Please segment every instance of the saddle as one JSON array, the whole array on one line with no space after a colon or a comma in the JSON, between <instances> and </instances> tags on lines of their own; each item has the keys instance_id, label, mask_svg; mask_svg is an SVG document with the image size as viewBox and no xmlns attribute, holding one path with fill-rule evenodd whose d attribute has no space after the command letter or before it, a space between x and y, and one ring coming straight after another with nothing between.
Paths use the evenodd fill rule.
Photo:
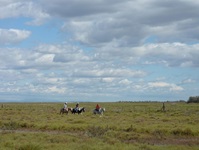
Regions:
<instances>
[{"instance_id":1,"label":"saddle","mask_svg":"<svg viewBox=\"0 0 199 150\"><path fill-rule=\"evenodd\" d=\"M63 110L68 111L68 108L63 108Z\"/></svg>"}]
</instances>

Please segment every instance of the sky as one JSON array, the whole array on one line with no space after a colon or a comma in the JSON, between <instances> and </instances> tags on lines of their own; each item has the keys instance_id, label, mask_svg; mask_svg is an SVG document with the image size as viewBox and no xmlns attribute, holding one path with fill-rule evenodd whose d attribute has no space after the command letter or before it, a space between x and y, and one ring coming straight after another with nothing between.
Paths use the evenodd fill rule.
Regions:
<instances>
[{"instance_id":1,"label":"sky","mask_svg":"<svg viewBox=\"0 0 199 150\"><path fill-rule=\"evenodd\" d=\"M199 1L193 0L166 0L164 1L156 0L60 0L0 0L0 102L63 102L84 101L99 102L126 101L166 101L187 100L191 96L199 96L199 90Z\"/></svg>"}]
</instances>

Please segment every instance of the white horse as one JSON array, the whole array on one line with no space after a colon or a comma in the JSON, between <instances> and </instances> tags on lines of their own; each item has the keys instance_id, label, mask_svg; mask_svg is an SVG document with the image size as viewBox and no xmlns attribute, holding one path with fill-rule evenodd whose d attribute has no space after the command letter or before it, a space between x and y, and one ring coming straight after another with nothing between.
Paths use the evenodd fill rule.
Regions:
<instances>
[{"instance_id":1,"label":"white horse","mask_svg":"<svg viewBox=\"0 0 199 150\"><path fill-rule=\"evenodd\" d=\"M93 114L98 114L103 115L104 111L105 113L105 108L100 108L98 112L95 108L93 111Z\"/></svg>"}]
</instances>

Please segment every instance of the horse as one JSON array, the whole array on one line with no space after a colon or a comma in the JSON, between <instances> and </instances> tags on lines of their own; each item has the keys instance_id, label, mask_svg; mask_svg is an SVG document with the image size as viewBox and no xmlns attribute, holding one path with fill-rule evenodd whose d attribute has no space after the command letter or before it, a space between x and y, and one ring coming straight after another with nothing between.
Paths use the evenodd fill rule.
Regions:
<instances>
[{"instance_id":1,"label":"horse","mask_svg":"<svg viewBox=\"0 0 199 150\"><path fill-rule=\"evenodd\" d=\"M85 107L81 107L83 108L79 108L78 110L74 109L76 108L72 109L71 113L72 111L72 114L79 113L77 114L82 114L80 113L85 112Z\"/></svg>"},{"instance_id":2,"label":"horse","mask_svg":"<svg viewBox=\"0 0 199 150\"><path fill-rule=\"evenodd\" d=\"M65 108L67 109L61 108L60 110L60 114L64 114L65 112L67 115L70 110L72 113L73 108Z\"/></svg>"},{"instance_id":3,"label":"horse","mask_svg":"<svg viewBox=\"0 0 199 150\"><path fill-rule=\"evenodd\" d=\"M93 114L98 114L103 115L104 111L105 113L105 108L101 108L97 111L96 109L93 110Z\"/></svg>"}]
</instances>

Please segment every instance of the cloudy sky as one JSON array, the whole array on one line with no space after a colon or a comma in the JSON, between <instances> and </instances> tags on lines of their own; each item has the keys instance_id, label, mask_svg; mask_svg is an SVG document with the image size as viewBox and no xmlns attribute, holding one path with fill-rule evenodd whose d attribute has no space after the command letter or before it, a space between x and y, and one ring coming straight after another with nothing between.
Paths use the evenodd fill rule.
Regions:
<instances>
[{"instance_id":1,"label":"cloudy sky","mask_svg":"<svg viewBox=\"0 0 199 150\"><path fill-rule=\"evenodd\" d=\"M164 1L156 0L60 0L0 0L0 101L3 102L13 101L17 102L22 101L52 101L56 102L73 101L118 101L122 100L135 101L150 101L154 100L159 101L187 100L191 96L198 96L199 86L199 1L193 0L166 0Z\"/></svg>"}]
</instances>

